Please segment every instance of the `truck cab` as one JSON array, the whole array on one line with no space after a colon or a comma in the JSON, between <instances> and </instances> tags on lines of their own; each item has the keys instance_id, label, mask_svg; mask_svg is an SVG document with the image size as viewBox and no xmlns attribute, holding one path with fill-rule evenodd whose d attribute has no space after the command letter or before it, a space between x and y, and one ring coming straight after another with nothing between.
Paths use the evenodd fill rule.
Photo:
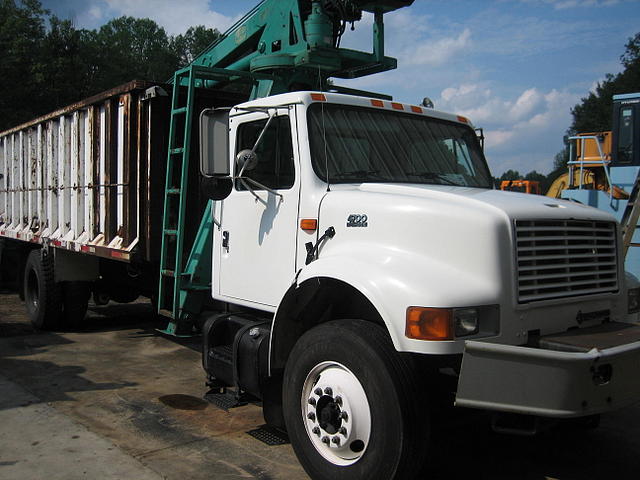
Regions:
<instances>
[{"instance_id":1,"label":"truck cab","mask_svg":"<svg viewBox=\"0 0 640 480\"><path fill-rule=\"evenodd\" d=\"M391 429L391 436L423 438L429 426L420 419L418 398L429 397L437 376L453 377L455 405L536 417L564 418L593 416L640 399L640 384L629 373L640 360L639 327L625 322L637 292L626 289L617 223L611 215L578 203L496 190L471 122L463 117L398 102L325 92L289 92L203 115L201 138L218 141L217 146L203 139L202 175L221 186L212 206L213 239L212 298L233 307L231 313L210 315L204 323L205 365L213 391L225 392L230 386L263 385L253 394L263 399L267 421L286 428L304 467L320 479L342 468L364 464L387 443L375 437L385 426L379 409L393 409L399 417L416 420L412 427ZM262 354L248 339L252 333L269 343ZM251 357L262 359L263 366L246 375ZM388 381L388 399L374 386ZM409 450L393 448L397 463Z\"/></svg>"}]
</instances>

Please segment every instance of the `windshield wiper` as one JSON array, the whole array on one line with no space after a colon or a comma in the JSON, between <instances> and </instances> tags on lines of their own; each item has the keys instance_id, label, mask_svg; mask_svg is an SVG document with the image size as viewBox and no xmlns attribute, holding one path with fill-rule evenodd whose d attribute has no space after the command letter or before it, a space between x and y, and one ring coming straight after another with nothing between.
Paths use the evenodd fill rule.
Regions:
<instances>
[{"instance_id":1,"label":"windshield wiper","mask_svg":"<svg viewBox=\"0 0 640 480\"><path fill-rule=\"evenodd\" d=\"M376 178L384 178L380 175L378 170L354 170L356 171L343 172L339 172L331 176L335 178L356 177L361 178L365 178L369 176Z\"/></svg>"},{"instance_id":2,"label":"windshield wiper","mask_svg":"<svg viewBox=\"0 0 640 480\"><path fill-rule=\"evenodd\" d=\"M447 175L434 172L425 171L423 172L404 172L408 176L413 176L428 179L433 179L441 181L445 183L445 184L457 186L462 186L446 177Z\"/></svg>"}]
</instances>

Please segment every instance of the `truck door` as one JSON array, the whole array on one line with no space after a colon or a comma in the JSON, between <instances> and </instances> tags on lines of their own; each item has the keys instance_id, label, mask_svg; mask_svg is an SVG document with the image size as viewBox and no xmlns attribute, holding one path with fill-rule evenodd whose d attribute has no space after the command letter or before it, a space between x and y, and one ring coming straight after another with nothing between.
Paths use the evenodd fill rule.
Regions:
<instances>
[{"instance_id":1,"label":"truck door","mask_svg":"<svg viewBox=\"0 0 640 480\"><path fill-rule=\"evenodd\" d=\"M242 174L273 190L269 191L251 182L235 180L232 192L222 203L220 228L215 242L218 271L213 273L218 282L217 289L214 284L215 297L222 300L248 302L274 308L289 287L295 274L296 243L298 208L300 184L296 169L294 156L292 124L288 115L280 115L273 118L255 150L258 158L257 167ZM267 121L266 113L252 113L230 120L231 150L233 158L242 150L253 148ZM234 176L240 173L234 162Z\"/></svg>"}]
</instances>

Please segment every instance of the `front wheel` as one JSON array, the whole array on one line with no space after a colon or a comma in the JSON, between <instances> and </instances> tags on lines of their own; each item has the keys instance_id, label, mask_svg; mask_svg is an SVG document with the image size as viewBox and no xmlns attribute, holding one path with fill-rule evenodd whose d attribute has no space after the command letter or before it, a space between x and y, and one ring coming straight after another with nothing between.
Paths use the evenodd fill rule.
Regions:
<instances>
[{"instance_id":1,"label":"front wheel","mask_svg":"<svg viewBox=\"0 0 640 480\"><path fill-rule=\"evenodd\" d=\"M359 320L342 320L323 324L309 331L299 339L291 353L285 371L283 397L286 426L298 459L313 480L383 480L410 479L419 473L426 454L429 426L427 401L420 399L417 378L410 360L397 353L383 328L372 323Z\"/></svg>"}]
</instances>

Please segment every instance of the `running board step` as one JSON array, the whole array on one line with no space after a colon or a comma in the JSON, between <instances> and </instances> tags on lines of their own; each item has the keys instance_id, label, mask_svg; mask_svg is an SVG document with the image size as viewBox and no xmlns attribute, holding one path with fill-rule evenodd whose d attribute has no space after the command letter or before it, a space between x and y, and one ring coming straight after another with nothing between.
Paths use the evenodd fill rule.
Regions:
<instances>
[{"instance_id":1,"label":"running board step","mask_svg":"<svg viewBox=\"0 0 640 480\"><path fill-rule=\"evenodd\" d=\"M273 446L284 445L290 443L289 437L286 433L275 428L265 424L255 429L246 432L246 433L269 446Z\"/></svg>"},{"instance_id":2,"label":"running board step","mask_svg":"<svg viewBox=\"0 0 640 480\"><path fill-rule=\"evenodd\" d=\"M244 395L240 394L230 389L226 389L213 389L206 393L203 398L217 407L225 411L235 408L247 405L248 402Z\"/></svg>"}]
</instances>

